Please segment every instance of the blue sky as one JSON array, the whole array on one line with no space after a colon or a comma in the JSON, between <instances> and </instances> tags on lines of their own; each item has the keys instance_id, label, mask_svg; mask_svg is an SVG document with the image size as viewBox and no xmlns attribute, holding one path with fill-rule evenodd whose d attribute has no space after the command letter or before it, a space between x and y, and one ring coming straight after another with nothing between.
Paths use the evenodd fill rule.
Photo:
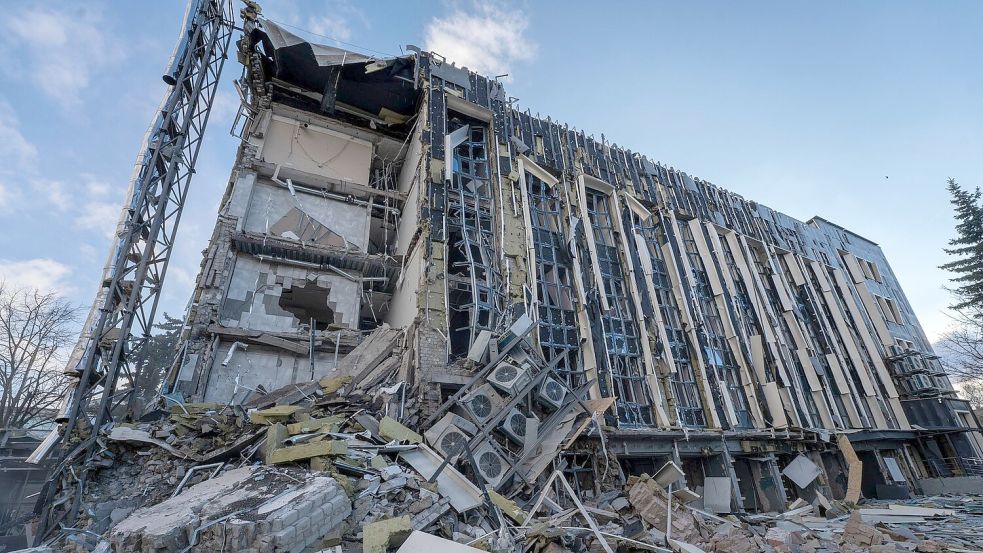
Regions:
<instances>
[{"instance_id":1,"label":"blue sky","mask_svg":"<svg viewBox=\"0 0 983 553\"><path fill-rule=\"evenodd\" d=\"M983 61L979 55L978 30L983 22L983 4L976 2L642 2L625 4L586 2L387 2L366 4L336 0L296 2L262 1L267 17L311 32L308 39L382 53L399 53L401 46L414 43L489 74L509 73L507 89L522 107L580 128L802 219L818 214L881 244L930 337L934 338L947 327L943 246L953 230L944 181L949 175L968 185L983 184L983 103ZM185 2L89 2L7 2L0 30L0 276L13 283L57 290L78 303L90 303L141 139L165 89L160 76L173 47ZM184 310L231 166L237 143L228 134L237 103L230 83L240 72L233 59L228 65L198 167L164 293L163 309L177 315Z\"/></svg>"}]
</instances>

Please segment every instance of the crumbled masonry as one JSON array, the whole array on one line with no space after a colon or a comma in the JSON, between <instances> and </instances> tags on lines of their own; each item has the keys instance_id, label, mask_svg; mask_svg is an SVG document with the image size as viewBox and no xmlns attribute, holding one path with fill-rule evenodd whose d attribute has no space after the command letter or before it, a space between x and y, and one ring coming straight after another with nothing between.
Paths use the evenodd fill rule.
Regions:
<instances>
[{"instance_id":1,"label":"crumbled masonry","mask_svg":"<svg viewBox=\"0 0 983 553\"><path fill-rule=\"evenodd\" d=\"M415 542L454 552L441 538L484 551L580 552L609 550L666 551L844 551L914 551L983 550L983 538L974 530L983 524L983 497L934 497L900 503L866 500L862 508L818 494L812 502L799 498L783 512L714 515L702 510L702 498L688 500L682 472L670 462L651 475L628 476L614 467L591 476L604 479L599 491L580 488L576 500L563 490L572 485L560 452L552 452L553 484L524 486L500 493L489 487L485 498L468 465L446 464L440 475L454 478L432 482L403 457L427 450L439 463L446 458L418 441L418 435L383 413L415 408L416 402L383 385L369 390L323 378L316 382L294 384L252 398L249 407L206 403L172 404L165 416L152 422L119 425L107 434L102 466L86 495L80 529L57 548L43 551L135 551L151 553L186 551L312 552L413 551ZM473 501L460 511L451 505L460 495ZM573 419L592 421L583 409ZM289 398L273 405L268 398ZM668 486L674 485L670 508Z\"/></svg>"},{"instance_id":2,"label":"crumbled masonry","mask_svg":"<svg viewBox=\"0 0 983 553\"><path fill-rule=\"evenodd\" d=\"M519 109L502 84L411 46L405 56L381 59L305 41L266 19L247 19L238 52L242 103L233 132L242 140L187 313L186 330L156 406L137 421L94 430L101 446L82 500L82 518L50 545L56 551L174 551L319 552L469 551L559 553L654 551L808 552L983 551L983 436L967 402L957 398L878 244L818 217L802 222L611 143Z\"/></svg>"}]
</instances>

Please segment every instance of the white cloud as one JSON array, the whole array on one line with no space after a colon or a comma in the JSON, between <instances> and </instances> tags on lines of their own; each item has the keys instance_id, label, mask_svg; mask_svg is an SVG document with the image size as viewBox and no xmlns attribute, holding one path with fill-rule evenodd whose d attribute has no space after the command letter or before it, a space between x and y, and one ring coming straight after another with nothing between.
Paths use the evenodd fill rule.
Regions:
<instances>
[{"instance_id":1,"label":"white cloud","mask_svg":"<svg viewBox=\"0 0 983 553\"><path fill-rule=\"evenodd\" d=\"M49 258L37 258L19 261L0 259L0 280L12 287L17 288L37 289L43 292L56 292L62 295L69 295L75 291L66 280L71 275L71 267Z\"/></svg>"},{"instance_id":2,"label":"white cloud","mask_svg":"<svg viewBox=\"0 0 983 553\"><path fill-rule=\"evenodd\" d=\"M32 181L31 186L35 192L41 195L54 207L59 211L63 212L68 210L73 204L71 195L67 191L64 184L59 181L40 179Z\"/></svg>"},{"instance_id":3,"label":"white cloud","mask_svg":"<svg viewBox=\"0 0 983 553\"><path fill-rule=\"evenodd\" d=\"M13 204L16 192L10 188L4 183L0 181L0 213L9 210Z\"/></svg>"},{"instance_id":4,"label":"white cloud","mask_svg":"<svg viewBox=\"0 0 983 553\"><path fill-rule=\"evenodd\" d=\"M230 125L239 108L241 102L237 93L232 88L231 84L220 88L215 95L211 110L209 123L214 126L219 125Z\"/></svg>"},{"instance_id":5,"label":"white cloud","mask_svg":"<svg viewBox=\"0 0 983 553\"><path fill-rule=\"evenodd\" d=\"M81 207L79 215L75 218L75 226L82 230L95 231L108 238L112 238L115 235L116 227L119 218L121 205L114 203L89 201Z\"/></svg>"},{"instance_id":6,"label":"white cloud","mask_svg":"<svg viewBox=\"0 0 983 553\"><path fill-rule=\"evenodd\" d=\"M362 10L351 0L324 0L320 2L309 2L301 3L290 0L265 0L263 4L265 14L272 18L274 22L279 22L291 26L288 31L305 35L304 31L313 36L304 36L310 40L324 44L331 44L331 40L347 42L357 35L356 29L371 27L370 20ZM336 44L347 49L348 44Z\"/></svg>"},{"instance_id":7,"label":"white cloud","mask_svg":"<svg viewBox=\"0 0 983 553\"><path fill-rule=\"evenodd\" d=\"M82 177L85 183L85 188L87 193L90 198L98 198L107 195L112 189L111 184L91 174L83 174Z\"/></svg>"},{"instance_id":8,"label":"white cloud","mask_svg":"<svg viewBox=\"0 0 983 553\"><path fill-rule=\"evenodd\" d=\"M529 19L525 12L517 8L507 8L489 3L475 3L467 10L458 5L448 16L431 20L425 31L425 49L436 53L461 66L490 77L510 73L514 63L532 60L536 54L536 43L523 35L529 26Z\"/></svg>"},{"instance_id":9,"label":"white cloud","mask_svg":"<svg viewBox=\"0 0 983 553\"><path fill-rule=\"evenodd\" d=\"M352 31L347 20L343 17L335 15L323 15L319 16L313 16L308 19L307 25L309 30L313 33L334 39L340 41L347 41L351 39Z\"/></svg>"},{"instance_id":10,"label":"white cloud","mask_svg":"<svg viewBox=\"0 0 983 553\"><path fill-rule=\"evenodd\" d=\"M20 130L19 122L13 108L4 100L0 98L0 163L12 165L18 168L24 168L36 160L38 153L36 146L24 137Z\"/></svg>"},{"instance_id":11,"label":"white cloud","mask_svg":"<svg viewBox=\"0 0 983 553\"><path fill-rule=\"evenodd\" d=\"M6 30L8 55L23 57L19 71L29 76L42 91L66 110L79 106L82 102L81 96L94 77L101 69L115 66L124 56L124 50L110 33L104 32L101 17L94 11L86 8L61 11L48 5L33 5L24 11L6 16Z\"/></svg>"}]
</instances>

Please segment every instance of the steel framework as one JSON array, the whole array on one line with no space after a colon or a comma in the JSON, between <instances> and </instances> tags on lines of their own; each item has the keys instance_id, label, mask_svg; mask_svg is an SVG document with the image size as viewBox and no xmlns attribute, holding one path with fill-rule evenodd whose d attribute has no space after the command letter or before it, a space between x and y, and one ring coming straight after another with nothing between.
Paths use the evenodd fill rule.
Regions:
<instances>
[{"instance_id":1,"label":"steel framework","mask_svg":"<svg viewBox=\"0 0 983 553\"><path fill-rule=\"evenodd\" d=\"M43 541L60 522L73 523L77 517L91 464L101 451L97 438L102 428L113 420L132 392L134 379L130 355L138 351L150 335L166 271L194 168L234 29L232 0L190 0L179 39L164 79L170 86L145 138L144 151L138 161L127 204L123 207L116 241L112 246L104 281L79 340L80 360L66 371L77 379L67 394L60 437L60 458L39 498L36 511L41 514L35 542Z\"/></svg>"}]
</instances>

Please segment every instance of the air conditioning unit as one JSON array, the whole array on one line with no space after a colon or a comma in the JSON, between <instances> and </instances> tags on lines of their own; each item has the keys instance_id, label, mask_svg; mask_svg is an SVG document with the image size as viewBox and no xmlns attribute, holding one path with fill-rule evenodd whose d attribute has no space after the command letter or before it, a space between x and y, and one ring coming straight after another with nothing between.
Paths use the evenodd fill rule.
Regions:
<instances>
[{"instance_id":1,"label":"air conditioning unit","mask_svg":"<svg viewBox=\"0 0 983 553\"><path fill-rule=\"evenodd\" d=\"M506 418L502 422L500 429L510 440L520 445L524 445L526 436L526 430L527 418L533 418L539 420L534 416L528 417L517 408L514 407Z\"/></svg>"},{"instance_id":2,"label":"air conditioning unit","mask_svg":"<svg viewBox=\"0 0 983 553\"><path fill-rule=\"evenodd\" d=\"M447 426L442 430L431 445L446 458L450 459L463 452L467 444L471 437L458 427L452 424Z\"/></svg>"},{"instance_id":3,"label":"air conditioning unit","mask_svg":"<svg viewBox=\"0 0 983 553\"><path fill-rule=\"evenodd\" d=\"M484 424L496 414L504 406L504 401L491 385L486 383L480 386L468 394L462 399L461 404L467 414L475 424Z\"/></svg>"},{"instance_id":4,"label":"air conditioning unit","mask_svg":"<svg viewBox=\"0 0 983 553\"><path fill-rule=\"evenodd\" d=\"M440 450L441 448L440 443L445 434L447 429L452 428L459 432L463 432L469 438L475 435L478 430L475 425L463 417L452 413L448 413L423 433L427 442L435 449Z\"/></svg>"},{"instance_id":5,"label":"air conditioning unit","mask_svg":"<svg viewBox=\"0 0 983 553\"><path fill-rule=\"evenodd\" d=\"M474 455L478 470L488 487L492 488L496 487L502 480L509 467L509 463L498 454L490 444L486 444L478 448Z\"/></svg>"},{"instance_id":6,"label":"air conditioning unit","mask_svg":"<svg viewBox=\"0 0 983 553\"><path fill-rule=\"evenodd\" d=\"M527 369L511 363L503 362L494 368L486 379L497 388L511 395L516 395L529 382L530 374Z\"/></svg>"},{"instance_id":7,"label":"air conditioning unit","mask_svg":"<svg viewBox=\"0 0 983 553\"><path fill-rule=\"evenodd\" d=\"M553 377L547 376L543 381L538 390L537 397L540 403L549 408L558 409L563 405L566 393L566 387Z\"/></svg>"}]
</instances>

